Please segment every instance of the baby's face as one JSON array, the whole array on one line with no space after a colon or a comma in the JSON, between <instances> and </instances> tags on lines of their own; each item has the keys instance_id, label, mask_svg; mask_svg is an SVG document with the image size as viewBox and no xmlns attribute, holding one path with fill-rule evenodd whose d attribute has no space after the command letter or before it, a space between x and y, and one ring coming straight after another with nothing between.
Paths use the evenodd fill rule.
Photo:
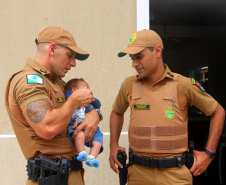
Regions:
<instances>
[{"instance_id":1,"label":"baby's face","mask_svg":"<svg viewBox=\"0 0 226 185\"><path fill-rule=\"evenodd\" d=\"M87 82L83 81L78 81L77 84L77 89L80 89L85 88L89 89L89 86Z\"/></svg>"}]
</instances>

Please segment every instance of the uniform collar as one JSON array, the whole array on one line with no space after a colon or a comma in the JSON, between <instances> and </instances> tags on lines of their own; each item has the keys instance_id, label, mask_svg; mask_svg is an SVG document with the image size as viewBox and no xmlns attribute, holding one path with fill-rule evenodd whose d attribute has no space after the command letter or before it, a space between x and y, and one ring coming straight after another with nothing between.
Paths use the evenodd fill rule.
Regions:
<instances>
[{"instance_id":1,"label":"uniform collar","mask_svg":"<svg viewBox=\"0 0 226 185\"><path fill-rule=\"evenodd\" d=\"M164 64L165 70L164 75L163 73L162 79L167 78L173 79L174 81L174 76L169 68L166 64Z\"/></svg>"},{"instance_id":2,"label":"uniform collar","mask_svg":"<svg viewBox=\"0 0 226 185\"><path fill-rule=\"evenodd\" d=\"M51 73L43 67L40 63L33 59L29 57L28 58L26 62L27 66L28 65L36 71L40 73L45 76L49 75Z\"/></svg>"},{"instance_id":3,"label":"uniform collar","mask_svg":"<svg viewBox=\"0 0 226 185\"><path fill-rule=\"evenodd\" d=\"M166 64L164 64L165 70L163 75L161 79L156 82L157 84L160 80L161 81L166 78L169 78L174 80L174 76L169 68ZM135 77L135 81L141 81L145 79L140 79L138 75L138 73Z\"/></svg>"}]
</instances>

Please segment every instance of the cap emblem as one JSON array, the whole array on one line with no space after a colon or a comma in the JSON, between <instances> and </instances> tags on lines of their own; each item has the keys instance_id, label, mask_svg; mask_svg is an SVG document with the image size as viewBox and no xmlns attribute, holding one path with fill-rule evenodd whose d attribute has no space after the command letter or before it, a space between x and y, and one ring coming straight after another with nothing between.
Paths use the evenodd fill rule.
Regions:
<instances>
[{"instance_id":1,"label":"cap emblem","mask_svg":"<svg viewBox=\"0 0 226 185\"><path fill-rule=\"evenodd\" d=\"M124 83L122 83L119 89L120 90L123 84Z\"/></svg>"},{"instance_id":2,"label":"cap emblem","mask_svg":"<svg viewBox=\"0 0 226 185\"><path fill-rule=\"evenodd\" d=\"M129 41L129 44L131 44L136 38L137 33L134 33L131 37Z\"/></svg>"}]
</instances>

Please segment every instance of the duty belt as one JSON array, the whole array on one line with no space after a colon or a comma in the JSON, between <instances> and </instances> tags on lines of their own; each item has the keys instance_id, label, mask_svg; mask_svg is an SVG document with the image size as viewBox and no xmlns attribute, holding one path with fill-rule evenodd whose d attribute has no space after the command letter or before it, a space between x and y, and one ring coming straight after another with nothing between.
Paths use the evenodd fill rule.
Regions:
<instances>
[{"instance_id":1,"label":"duty belt","mask_svg":"<svg viewBox=\"0 0 226 185\"><path fill-rule=\"evenodd\" d=\"M130 150L129 155L129 165L135 164L140 165L147 167L154 168L162 168L179 167L179 169L182 165L186 164L187 160L187 154L182 155L182 156L171 158L167 158L157 159L145 157L140 156L133 154Z\"/></svg>"}]
</instances>

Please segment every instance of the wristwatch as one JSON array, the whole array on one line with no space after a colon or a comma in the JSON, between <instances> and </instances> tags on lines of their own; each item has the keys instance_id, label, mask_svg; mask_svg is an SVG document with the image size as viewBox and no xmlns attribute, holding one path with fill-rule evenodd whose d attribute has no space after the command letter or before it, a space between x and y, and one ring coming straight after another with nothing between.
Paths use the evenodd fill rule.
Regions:
<instances>
[{"instance_id":1,"label":"wristwatch","mask_svg":"<svg viewBox=\"0 0 226 185\"><path fill-rule=\"evenodd\" d=\"M216 157L217 156L216 153L210 152L209 150L205 149L204 152L210 156L210 158L214 160Z\"/></svg>"},{"instance_id":2,"label":"wristwatch","mask_svg":"<svg viewBox=\"0 0 226 185\"><path fill-rule=\"evenodd\" d=\"M97 112L99 116L101 122L102 119L103 121L103 116L100 110L101 109L95 109Z\"/></svg>"}]
</instances>

